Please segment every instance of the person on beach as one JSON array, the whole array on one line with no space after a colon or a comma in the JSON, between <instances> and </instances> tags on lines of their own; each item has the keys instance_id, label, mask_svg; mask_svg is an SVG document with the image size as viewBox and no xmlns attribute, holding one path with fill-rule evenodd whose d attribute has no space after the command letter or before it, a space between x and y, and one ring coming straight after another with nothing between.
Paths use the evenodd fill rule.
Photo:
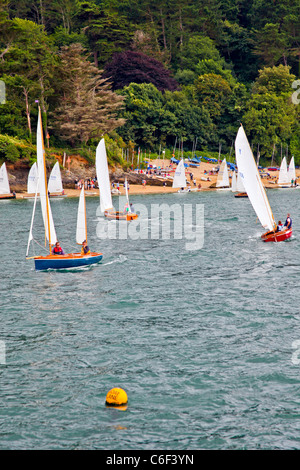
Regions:
<instances>
[{"instance_id":1,"label":"person on beach","mask_svg":"<svg viewBox=\"0 0 300 470\"><path fill-rule=\"evenodd\" d=\"M57 241L55 244L55 245L52 250L52 254L57 255L63 255L65 254L64 251L60 245L61 244Z\"/></svg>"},{"instance_id":2,"label":"person on beach","mask_svg":"<svg viewBox=\"0 0 300 470\"><path fill-rule=\"evenodd\" d=\"M289 213L287 214L287 218L285 222L284 227L286 227L286 229L290 229L292 226L292 220Z\"/></svg>"},{"instance_id":3,"label":"person on beach","mask_svg":"<svg viewBox=\"0 0 300 470\"><path fill-rule=\"evenodd\" d=\"M90 254L90 250L87 244L87 242L85 239L82 244L81 253L81 255L85 255Z\"/></svg>"}]
</instances>

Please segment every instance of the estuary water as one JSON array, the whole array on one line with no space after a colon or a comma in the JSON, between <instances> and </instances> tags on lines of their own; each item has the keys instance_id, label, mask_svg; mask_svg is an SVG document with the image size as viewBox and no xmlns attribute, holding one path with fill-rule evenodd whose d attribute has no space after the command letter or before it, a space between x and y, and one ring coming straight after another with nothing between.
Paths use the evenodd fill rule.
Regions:
<instances>
[{"instance_id":1,"label":"estuary water","mask_svg":"<svg viewBox=\"0 0 300 470\"><path fill-rule=\"evenodd\" d=\"M293 239L278 244L261 242L260 236L263 232L248 199L236 199L230 191L142 196L131 196L131 203L147 208L135 224L141 228L161 223L152 213L152 206L157 204L202 205L204 211L204 243L197 249L188 250L185 238L174 237L174 224L170 224L170 238L157 238L132 236L125 239L99 238L99 227L116 222L103 221L97 214L99 198L87 197L89 245L92 250L104 252L102 263L80 271L35 272L33 261L25 260L25 256L33 202L26 200L0 201L1 273L0 386L0 449L103 449L107 450L300 449L300 323L299 300L300 274L300 190L269 190L268 195L275 218L284 221L289 211L293 220ZM75 246L75 229L78 198L51 201L57 234L64 249L68 250L69 243ZM106 392L115 387L122 387L128 395L128 407L122 410L105 407ZM44 248L35 245L35 254L42 254ZM197 220L198 231L203 230L203 223Z\"/></svg>"}]
</instances>

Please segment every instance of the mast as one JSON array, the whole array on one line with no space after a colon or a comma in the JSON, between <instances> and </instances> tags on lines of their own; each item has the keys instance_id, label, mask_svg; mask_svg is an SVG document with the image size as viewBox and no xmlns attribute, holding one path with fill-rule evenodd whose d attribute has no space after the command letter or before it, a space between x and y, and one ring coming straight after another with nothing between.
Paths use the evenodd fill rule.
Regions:
<instances>
[{"instance_id":1,"label":"mast","mask_svg":"<svg viewBox=\"0 0 300 470\"><path fill-rule=\"evenodd\" d=\"M45 154L44 141L42 123L40 106L38 106L39 114L39 119L40 135L42 147L43 156L44 172L44 182L45 188L46 208L47 226L48 232L49 248L49 252L51 255L51 245L52 247L51 238L50 222L49 207L48 189L47 187L46 166Z\"/></svg>"}]
</instances>

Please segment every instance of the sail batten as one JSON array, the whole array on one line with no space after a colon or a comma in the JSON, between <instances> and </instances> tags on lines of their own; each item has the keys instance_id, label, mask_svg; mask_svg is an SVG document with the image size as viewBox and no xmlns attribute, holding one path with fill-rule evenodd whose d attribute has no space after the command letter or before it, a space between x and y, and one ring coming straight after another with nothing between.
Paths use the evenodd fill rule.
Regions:
<instances>
[{"instance_id":1,"label":"sail batten","mask_svg":"<svg viewBox=\"0 0 300 470\"><path fill-rule=\"evenodd\" d=\"M237 164L241 178L249 199L253 207L262 226L269 231L273 231L276 225L272 211L256 165L250 146L243 127L241 126L237 134L235 142L235 151Z\"/></svg>"}]
</instances>

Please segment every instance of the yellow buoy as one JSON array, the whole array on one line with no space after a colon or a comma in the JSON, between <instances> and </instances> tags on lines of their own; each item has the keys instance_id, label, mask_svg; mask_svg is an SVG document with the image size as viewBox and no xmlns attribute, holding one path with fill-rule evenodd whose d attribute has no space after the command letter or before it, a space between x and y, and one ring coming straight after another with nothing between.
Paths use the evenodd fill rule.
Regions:
<instances>
[{"instance_id":1,"label":"yellow buoy","mask_svg":"<svg viewBox=\"0 0 300 470\"><path fill-rule=\"evenodd\" d=\"M126 393L123 389L119 388L113 388L107 393L106 400L106 405L113 406L119 406L127 404L128 400L127 394Z\"/></svg>"}]
</instances>

